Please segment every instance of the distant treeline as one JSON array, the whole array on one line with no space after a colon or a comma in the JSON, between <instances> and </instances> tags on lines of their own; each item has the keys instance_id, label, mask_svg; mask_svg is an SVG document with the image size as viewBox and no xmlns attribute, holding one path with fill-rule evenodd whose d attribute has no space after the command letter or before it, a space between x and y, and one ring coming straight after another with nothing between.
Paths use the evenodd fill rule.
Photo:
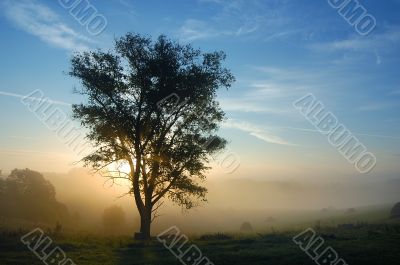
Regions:
<instances>
[{"instance_id":1,"label":"distant treeline","mask_svg":"<svg viewBox=\"0 0 400 265\"><path fill-rule=\"evenodd\" d=\"M11 172L9 176L5 178L0 178L0 216L6 218L12 218L23 219L28 221L52 224L59 222L64 224L70 222L70 216L67 207L63 204L57 201L55 196L56 192L54 186L39 173L28 169L21 170L16 169Z\"/></svg>"}]
</instances>

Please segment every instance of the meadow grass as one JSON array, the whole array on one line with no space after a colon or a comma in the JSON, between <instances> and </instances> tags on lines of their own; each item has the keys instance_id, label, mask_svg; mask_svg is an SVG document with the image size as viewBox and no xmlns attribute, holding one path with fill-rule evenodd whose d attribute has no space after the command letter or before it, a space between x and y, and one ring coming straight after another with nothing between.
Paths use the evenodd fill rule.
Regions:
<instances>
[{"instance_id":1,"label":"meadow grass","mask_svg":"<svg viewBox=\"0 0 400 265\"><path fill-rule=\"evenodd\" d=\"M279 265L298 264L316 264L291 240L299 231L289 231L261 234L233 235L216 234L215 236L210 235L193 238L190 243L198 246L204 254L215 264L225 265L266 264ZM134 241L131 237L125 236L110 237L90 235L54 235L56 244L62 248L77 265L111 264L124 265L164 265L181 264L162 244L155 240L148 242ZM378 265L397 264L400 259L400 224L363 224L358 227L350 228L325 227L317 229L317 233L325 240L325 247L332 246L349 265L365 265L374 264ZM1 231L0 236L0 265L44 264L19 241L23 231Z\"/></svg>"}]
</instances>

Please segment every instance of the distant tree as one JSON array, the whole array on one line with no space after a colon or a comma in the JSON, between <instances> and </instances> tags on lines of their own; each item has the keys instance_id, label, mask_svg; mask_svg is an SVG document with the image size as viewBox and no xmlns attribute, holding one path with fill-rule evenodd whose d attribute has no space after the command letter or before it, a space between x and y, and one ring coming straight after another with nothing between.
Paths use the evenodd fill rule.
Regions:
<instances>
[{"instance_id":1,"label":"distant tree","mask_svg":"<svg viewBox=\"0 0 400 265\"><path fill-rule=\"evenodd\" d=\"M354 208L348 208L346 211L347 214L353 214L357 212L358 211Z\"/></svg>"},{"instance_id":2,"label":"distant tree","mask_svg":"<svg viewBox=\"0 0 400 265\"><path fill-rule=\"evenodd\" d=\"M396 203L391 210L391 218L399 219L400 217L400 202L398 203Z\"/></svg>"},{"instance_id":3,"label":"distant tree","mask_svg":"<svg viewBox=\"0 0 400 265\"><path fill-rule=\"evenodd\" d=\"M85 104L73 105L74 117L80 120L82 125L88 129L87 138L97 147L94 152L83 158L84 164L99 170L116 163L126 163L130 169L129 173L119 171L110 177L114 179L119 178L128 180L141 218L141 238L150 239L150 224L156 216L156 211L166 196L174 202L187 209L193 208L198 200L205 200L206 189L199 183L206 178L205 174L210 154L217 152L224 148L226 141L215 135L219 124L225 116L216 99L216 92L221 87L229 87L235 79L229 71L221 65L226 55L222 52L204 53L187 45L181 45L161 35L154 43L150 38L129 33L115 42L115 53L96 51L77 54L72 58L72 67L70 75L81 80L84 89L77 92L87 97Z\"/></svg>"},{"instance_id":4,"label":"distant tree","mask_svg":"<svg viewBox=\"0 0 400 265\"><path fill-rule=\"evenodd\" d=\"M4 180L0 180L0 211L3 216L14 218L21 218L33 221L39 221L51 223L58 221L66 222L69 216L67 207L63 204L58 202L55 197L56 193L54 186L38 172L27 169L22 170L16 169Z\"/></svg>"},{"instance_id":5,"label":"distant tree","mask_svg":"<svg viewBox=\"0 0 400 265\"><path fill-rule=\"evenodd\" d=\"M110 207L105 209L103 213L102 219L104 227L107 231L113 231L111 232L121 231L121 230L126 224L126 217L125 213L121 207L114 205Z\"/></svg>"},{"instance_id":6,"label":"distant tree","mask_svg":"<svg viewBox=\"0 0 400 265\"><path fill-rule=\"evenodd\" d=\"M56 195L55 189L51 182L45 179L41 173L34 171L28 169L22 170L14 169L8 177L7 180L10 186L16 189L16 194L22 195L27 198L35 200L55 200L55 193Z\"/></svg>"},{"instance_id":7,"label":"distant tree","mask_svg":"<svg viewBox=\"0 0 400 265\"><path fill-rule=\"evenodd\" d=\"M242 223L242 224L240 228L240 231L243 232L247 233L248 232L253 232L253 228L251 224L249 222L246 222Z\"/></svg>"}]
</instances>

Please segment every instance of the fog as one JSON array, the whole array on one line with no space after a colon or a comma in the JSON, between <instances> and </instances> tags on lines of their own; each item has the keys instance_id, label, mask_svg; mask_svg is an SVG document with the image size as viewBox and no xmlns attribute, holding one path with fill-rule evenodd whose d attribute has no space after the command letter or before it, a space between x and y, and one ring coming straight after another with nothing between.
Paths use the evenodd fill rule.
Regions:
<instances>
[{"instance_id":1,"label":"fog","mask_svg":"<svg viewBox=\"0 0 400 265\"><path fill-rule=\"evenodd\" d=\"M167 201L159 211L160 216L154 222L152 229L156 233L170 226L175 225L188 233L196 234L218 232L238 232L242 222L250 222L256 231L265 231L303 225L326 219L333 218L349 217L348 209L353 208L360 214L376 209L387 211L395 202L399 200L398 191L400 187L400 180L396 179L391 180L385 179L377 181L367 180L363 181L349 180L333 181L309 180L305 181L285 180L280 181L255 179L231 179L226 178L211 178L203 184L209 189L207 197L208 201L189 211L183 211L177 206L173 205ZM139 228L139 216L132 196L125 193L130 189L125 185L113 184L100 176L96 175L85 169L74 169L66 174L48 173L42 173L55 187L57 200L67 206L74 222L65 225L65 230L76 230L102 234L105 230L102 220L104 209L114 205L121 207L126 214L126 223L120 233L133 234ZM363 221L361 216L355 215L352 221Z\"/></svg>"}]
</instances>

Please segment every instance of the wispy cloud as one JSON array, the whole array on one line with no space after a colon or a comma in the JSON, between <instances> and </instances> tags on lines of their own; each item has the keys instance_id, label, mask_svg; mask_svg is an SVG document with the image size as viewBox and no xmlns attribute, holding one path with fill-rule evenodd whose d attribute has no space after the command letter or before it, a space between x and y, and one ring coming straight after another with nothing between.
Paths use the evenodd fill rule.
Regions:
<instances>
[{"instance_id":1,"label":"wispy cloud","mask_svg":"<svg viewBox=\"0 0 400 265\"><path fill-rule=\"evenodd\" d=\"M44 100L42 98L32 97L24 95L13 93L8 92L0 91L0 95L6 96L13 97L21 99L27 99L36 101L40 101ZM66 102L53 100L47 100L48 103L59 105L67 106L71 106L72 104Z\"/></svg>"},{"instance_id":2,"label":"wispy cloud","mask_svg":"<svg viewBox=\"0 0 400 265\"><path fill-rule=\"evenodd\" d=\"M360 63L360 60L364 58L359 55L367 55L369 59L372 55L375 59L376 65L381 65L385 56L390 57L393 51L398 50L398 44L400 41L400 27L390 27L385 29L383 32L374 34L368 37L363 37L356 35L354 35L345 39L333 41L315 43L308 46L311 50L326 53L332 53L336 52L340 53L344 53L344 57L333 62L338 63Z\"/></svg>"},{"instance_id":3,"label":"wispy cloud","mask_svg":"<svg viewBox=\"0 0 400 265\"><path fill-rule=\"evenodd\" d=\"M254 112L290 116L297 116L295 111L292 107L292 101L302 96L316 87L321 87L320 81L323 77L324 73L312 74L306 71L293 69L288 69L265 66L255 66L249 65L248 68L251 72L252 77L247 80L241 80L240 86L242 92L240 96L236 97L232 95L220 99L222 108L227 111L244 112ZM254 75L259 78L254 78Z\"/></svg>"},{"instance_id":4,"label":"wispy cloud","mask_svg":"<svg viewBox=\"0 0 400 265\"><path fill-rule=\"evenodd\" d=\"M252 136L253 136L265 142L275 144L292 146L296 146L296 144L293 144L285 140L278 136L273 134L269 131L268 130L256 125L246 122L234 120L227 120L223 125L223 127L228 128L237 129L245 132Z\"/></svg>"},{"instance_id":5,"label":"wispy cloud","mask_svg":"<svg viewBox=\"0 0 400 265\"><path fill-rule=\"evenodd\" d=\"M194 19L187 19L182 26L179 31L179 37L184 41L192 41L200 39L204 39L218 36L222 34L222 32L219 32L211 28L209 24L203 21Z\"/></svg>"},{"instance_id":6,"label":"wispy cloud","mask_svg":"<svg viewBox=\"0 0 400 265\"><path fill-rule=\"evenodd\" d=\"M222 108L226 111L242 112L249 113L267 113L281 115L285 115L293 112L286 109L275 107L266 107L266 104L259 100L249 98L245 95L244 97L238 98L232 98L234 97L227 98L223 98L219 100Z\"/></svg>"},{"instance_id":7,"label":"wispy cloud","mask_svg":"<svg viewBox=\"0 0 400 265\"><path fill-rule=\"evenodd\" d=\"M395 102L375 102L359 107L360 112L361 111L379 111L393 108L400 107L400 104Z\"/></svg>"},{"instance_id":8,"label":"wispy cloud","mask_svg":"<svg viewBox=\"0 0 400 265\"><path fill-rule=\"evenodd\" d=\"M184 23L180 29L178 34L181 40L186 41L192 41L200 39L206 39L225 36L232 37L247 35L257 30L257 25L244 24L240 26L236 27L228 28L215 28L212 23L201 20L193 19L187 19Z\"/></svg>"},{"instance_id":9,"label":"wispy cloud","mask_svg":"<svg viewBox=\"0 0 400 265\"><path fill-rule=\"evenodd\" d=\"M278 0L273 0L266 3L262 1L254 0L197 0L201 4L208 4L217 5L215 13L208 20L192 18L185 20L178 32L178 36L185 41L192 41L202 39L221 37L243 37L248 38L257 36L261 39L268 41L277 38L284 37L298 31L285 29L282 25L286 25L291 19L287 16L282 15L283 10L287 5L278 5Z\"/></svg>"},{"instance_id":10,"label":"wispy cloud","mask_svg":"<svg viewBox=\"0 0 400 265\"><path fill-rule=\"evenodd\" d=\"M380 138L396 140L400 140L400 137L393 136L389 135L378 134L364 133L356 132L352 132L352 134L359 136L365 136L369 137ZM289 127L272 127L273 129L288 130L304 132L311 133L321 134L320 130L303 128ZM338 132L339 135L342 132Z\"/></svg>"},{"instance_id":11,"label":"wispy cloud","mask_svg":"<svg viewBox=\"0 0 400 265\"><path fill-rule=\"evenodd\" d=\"M135 17L137 16L136 10L134 5L131 1L127 0L112 0L115 2L120 6L120 9L132 16Z\"/></svg>"},{"instance_id":12,"label":"wispy cloud","mask_svg":"<svg viewBox=\"0 0 400 265\"><path fill-rule=\"evenodd\" d=\"M44 42L50 45L70 51L79 51L88 49L88 44L92 42L90 39L78 33L61 20L57 13L45 5L34 0L27 0L15 1L7 0L0 5L3 8L7 18L15 24L19 28L37 37Z\"/></svg>"},{"instance_id":13,"label":"wispy cloud","mask_svg":"<svg viewBox=\"0 0 400 265\"><path fill-rule=\"evenodd\" d=\"M251 68L272 78L276 80L287 81L296 81L303 80L301 81L309 80L313 80L316 78L316 74L302 70L296 69L292 69L282 68L267 66L251 66Z\"/></svg>"},{"instance_id":14,"label":"wispy cloud","mask_svg":"<svg viewBox=\"0 0 400 265\"><path fill-rule=\"evenodd\" d=\"M223 124L223 128L228 128L240 130L246 132L250 135L255 137L266 142L276 144L294 146L298 146L298 144L291 143L272 133L271 131L296 131L305 133L320 134L320 131L315 129L304 128L281 126L268 126L268 129L251 123L237 120L230 119ZM391 140L400 141L400 137L391 135L379 134L368 133L360 132L353 132L354 135L361 136L376 138L386 139Z\"/></svg>"}]
</instances>

